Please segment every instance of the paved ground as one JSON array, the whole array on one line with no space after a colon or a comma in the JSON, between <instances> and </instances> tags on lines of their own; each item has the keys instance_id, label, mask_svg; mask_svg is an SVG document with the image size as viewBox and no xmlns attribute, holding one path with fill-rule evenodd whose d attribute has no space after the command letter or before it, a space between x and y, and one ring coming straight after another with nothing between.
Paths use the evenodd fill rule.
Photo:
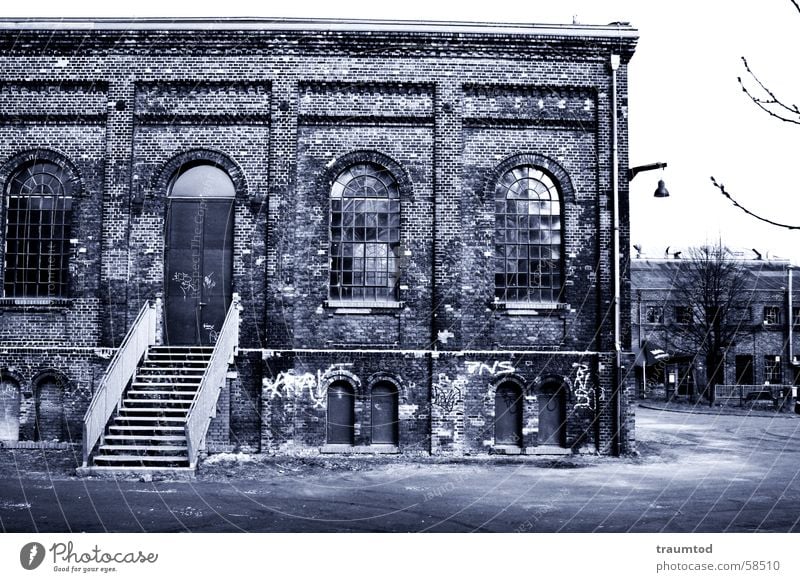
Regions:
<instances>
[{"instance_id":1,"label":"paved ground","mask_svg":"<svg viewBox=\"0 0 800 582\"><path fill-rule=\"evenodd\" d=\"M300 460L256 457L207 463L198 479L189 482L82 479L74 477L71 453L62 451L32 452L0 450L0 526L6 532L123 531L171 532L176 531L520 531L559 532L631 531L644 532L800 531L800 417L794 414L754 417L699 415L681 412L638 409L637 432L641 456L627 459L581 457L564 460L470 459L449 464L436 459L388 461L384 458L348 459L321 457Z\"/></svg>"}]
</instances>

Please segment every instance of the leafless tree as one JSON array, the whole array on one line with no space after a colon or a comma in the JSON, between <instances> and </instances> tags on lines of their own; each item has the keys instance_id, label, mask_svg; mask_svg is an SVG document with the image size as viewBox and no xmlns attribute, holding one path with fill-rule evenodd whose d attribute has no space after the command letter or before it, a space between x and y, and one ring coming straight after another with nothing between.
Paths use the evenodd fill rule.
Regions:
<instances>
[{"instance_id":1,"label":"leafless tree","mask_svg":"<svg viewBox=\"0 0 800 582\"><path fill-rule=\"evenodd\" d=\"M684 308L684 317L670 325L671 334L676 343L683 349L702 357L706 366L706 387L698 387L709 401L713 403L713 386L723 383L725 355L745 331L748 281L744 267L725 246L719 243L711 246L702 246L689 249L689 257L682 262L681 276L676 279L672 293L672 297L676 304Z\"/></svg>"},{"instance_id":2,"label":"leafless tree","mask_svg":"<svg viewBox=\"0 0 800 582\"><path fill-rule=\"evenodd\" d=\"M740 76L738 80L742 90L755 105L772 117L786 123L800 125L800 109L797 104L790 103L785 99L777 96L760 78L751 68L746 58L742 56L742 60L746 74L745 79ZM754 212L737 202L728 190L712 176L711 180L715 187L738 208L754 218L772 225L792 230L800 230L800 225L796 225L779 222L762 216ZM797 0L789 0L798 14L800 14L800 5Z\"/></svg>"}]
</instances>

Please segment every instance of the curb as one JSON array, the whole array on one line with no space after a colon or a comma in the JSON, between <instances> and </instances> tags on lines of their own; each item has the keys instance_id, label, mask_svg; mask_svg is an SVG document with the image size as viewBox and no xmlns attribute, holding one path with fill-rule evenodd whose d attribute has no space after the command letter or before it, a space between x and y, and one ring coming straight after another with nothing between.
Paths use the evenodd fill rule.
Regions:
<instances>
[{"instance_id":1,"label":"curb","mask_svg":"<svg viewBox=\"0 0 800 582\"><path fill-rule=\"evenodd\" d=\"M753 417L770 418L791 418L800 419L800 415L789 412L785 413L777 412L770 413L749 411L751 412L722 412L720 408L715 412L709 411L707 412L698 410L665 408L651 405L646 405L639 403L638 407L650 410L679 413L702 415L725 416Z\"/></svg>"}]
</instances>

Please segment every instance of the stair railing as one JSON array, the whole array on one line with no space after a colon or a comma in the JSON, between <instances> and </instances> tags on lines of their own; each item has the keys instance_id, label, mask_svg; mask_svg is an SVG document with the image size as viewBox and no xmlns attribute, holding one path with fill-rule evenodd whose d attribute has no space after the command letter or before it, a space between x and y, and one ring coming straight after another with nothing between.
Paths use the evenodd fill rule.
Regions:
<instances>
[{"instance_id":1,"label":"stair railing","mask_svg":"<svg viewBox=\"0 0 800 582\"><path fill-rule=\"evenodd\" d=\"M157 299L153 302L145 302L116 353L112 359L94 394L83 420L83 466L87 467L90 454L104 431L110 417L119 404L124 390L135 374L137 366L149 347L156 342L157 324L157 314L161 307L161 299Z\"/></svg>"},{"instance_id":2,"label":"stair railing","mask_svg":"<svg viewBox=\"0 0 800 582\"><path fill-rule=\"evenodd\" d=\"M204 444L206 435L211 419L216 416L216 405L221 389L224 385L229 367L233 362L238 348L239 336L239 328L241 304L239 295L234 292L231 304L220 332L218 336L207 367L201 379L200 384L192 404L187 414L185 429L189 463L191 468L196 467L198 455Z\"/></svg>"}]
</instances>

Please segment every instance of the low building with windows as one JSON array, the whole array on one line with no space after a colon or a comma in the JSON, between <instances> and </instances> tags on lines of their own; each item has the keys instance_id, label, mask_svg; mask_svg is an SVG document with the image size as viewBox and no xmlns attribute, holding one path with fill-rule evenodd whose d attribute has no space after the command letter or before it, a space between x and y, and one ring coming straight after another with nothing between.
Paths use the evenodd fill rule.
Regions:
<instances>
[{"instance_id":1,"label":"low building with windows","mask_svg":"<svg viewBox=\"0 0 800 582\"><path fill-rule=\"evenodd\" d=\"M638 35L627 23L598 26L263 20L227 20L4 20L0 22L0 206L3 296L0 300L0 438L5 442L84 443L84 461L100 467L194 465L200 450L247 450L279 453L394 452L429 454L624 452L634 447L628 387L616 372L617 349L629 347L629 288L626 273L617 273L613 245L617 225L625 264L628 245L627 67ZM620 346L614 346L614 281L622 277Z\"/></svg>"},{"instance_id":2,"label":"low building with windows","mask_svg":"<svg viewBox=\"0 0 800 582\"><path fill-rule=\"evenodd\" d=\"M800 326L800 292L794 280L796 268L786 259L748 259L740 252L734 258L741 266L741 275L744 281L741 297L727 323L739 330L734 344L727 350L716 398L718 404L743 404L762 394L778 397L779 392L788 393L800 383L800 342L797 337ZM679 326L686 326L697 315L689 305L681 304L680 281L685 275L689 259L674 258L656 259L639 258L631 260L633 346L638 352L635 364L637 391L640 398L698 400L703 392L709 377L704 360L679 332Z\"/></svg>"}]
</instances>

